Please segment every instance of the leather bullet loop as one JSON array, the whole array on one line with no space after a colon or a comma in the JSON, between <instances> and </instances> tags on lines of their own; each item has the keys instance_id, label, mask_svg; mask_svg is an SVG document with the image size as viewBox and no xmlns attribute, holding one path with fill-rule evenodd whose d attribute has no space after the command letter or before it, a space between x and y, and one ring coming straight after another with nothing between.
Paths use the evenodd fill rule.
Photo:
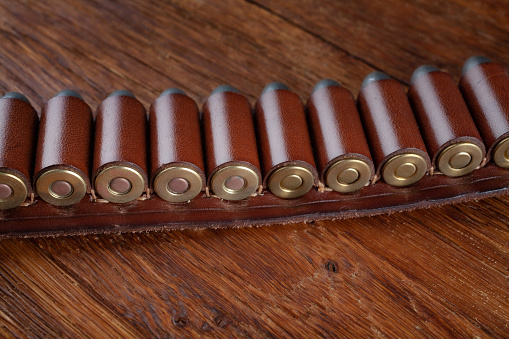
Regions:
<instances>
[{"instance_id":1,"label":"leather bullet loop","mask_svg":"<svg viewBox=\"0 0 509 339\"><path fill-rule=\"evenodd\" d=\"M46 202L58 206L68 206L79 202L90 190L89 174L92 142L93 119L92 112L81 96L77 92L66 90L59 93L53 98L48 101L41 111L41 116L35 166L35 174L34 179L37 195Z\"/></svg>"},{"instance_id":2,"label":"leather bullet loop","mask_svg":"<svg viewBox=\"0 0 509 339\"><path fill-rule=\"evenodd\" d=\"M148 183L146 171L147 167L147 116L143 107L133 94L127 91L121 90L113 93L101 103L97 110L96 117L94 156L95 190L102 198L114 203L126 203L137 199L148 188Z\"/></svg>"},{"instance_id":3,"label":"leather bullet loop","mask_svg":"<svg viewBox=\"0 0 509 339\"><path fill-rule=\"evenodd\" d=\"M327 79L316 84L307 103L308 119L318 168L321 174L321 180L329 187L338 192L347 193L356 191L367 185L374 175L374 167L360 118L356 106L355 101L350 91L342 87L335 81Z\"/></svg>"},{"instance_id":4,"label":"leather bullet loop","mask_svg":"<svg viewBox=\"0 0 509 339\"><path fill-rule=\"evenodd\" d=\"M266 86L256 104L255 112L260 149L263 168L265 186L276 196L289 199L304 196L317 182L317 174L305 114L301 100L297 94L290 91L286 85L275 82Z\"/></svg>"},{"instance_id":5,"label":"leather bullet loop","mask_svg":"<svg viewBox=\"0 0 509 339\"><path fill-rule=\"evenodd\" d=\"M488 159L492 159L494 163L503 168L509 168L509 75L503 65L492 61L487 58L479 56L474 56L467 60L463 68L463 73L459 83L460 88L488 151L487 154Z\"/></svg>"},{"instance_id":6,"label":"leather bullet loop","mask_svg":"<svg viewBox=\"0 0 509 339\"><path fill-rule=\"evenodd\" d=\"M365 128L371 151L378 173L388 184L395 186L407 186L418 182L426 173L430 166L430 161L416 121L402 85L384 73L375 72L368 75L364 80L358 98L358 105L362 121Z\"/></svg>"},{"instance_id":7,"label":"leather bullet loop","mask_svg":"<svg viewBox=\"0 0 509 339\"><path fill-rule=\"evenodd\" d=\"M198 108L195 102L179 89L171 88L163 92L152 104L149 111L150 147L151 151L150 155L153 181L152 186L156 194L163 199L170 202L185 202L194 198L205 189L205 181L200 124Z\"/></svg>"},{"instance_id":8,"label":"leather bullet loop","mask_svg":"<svg viewBox=\"0 0 509 339\"><path fill-rule=\"evenodd\" d=\"M205 143L207 170L209 185L214 195L226 200L242 200L248 198L256 192L261 184L261 175L252 114L250 105L247 99L231 86L225 85L215 89L206 101L203 107L203 127Z\"/></svg>"},{"instance_id":9,"label":"leather bullet loop","mask_svg":"<svg viewBox=\"0 0 509 339\"><path fill-rule=\"evenodd\" d=\"M460 91L450 75L431 66L421 66L414 71L408 93L409 98L414 110L415 115L434 166L437 171L448 176L461 176L471 172L480 166L485 156L485 148L478 131L465 103Z\"/></svg>"},{"instance_id":10,"label":"leather bullet loop","mask_svg":"<svg viewBox=\"0 0 509 339\"><path fill-rule=\"evenodd\" d=\"M0 209L10 209L19 206L27 200L28 195L33 192L30 179L33 172L33 157L35 153L37 134L38 119L37 114L26 97L20 93L12 92L4 95L0 100L0 141L0 183Z\"/></svg>"}]
</instances>

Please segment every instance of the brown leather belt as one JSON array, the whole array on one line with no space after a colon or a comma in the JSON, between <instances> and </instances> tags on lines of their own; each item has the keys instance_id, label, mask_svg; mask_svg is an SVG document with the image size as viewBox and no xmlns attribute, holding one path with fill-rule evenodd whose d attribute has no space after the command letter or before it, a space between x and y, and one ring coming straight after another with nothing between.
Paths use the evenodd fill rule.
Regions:
<instances>
[{"instance_id":1,"label":"brown leather belt","mask_svg":"<svg viewBox=\"0 0 509 339\"><path fill-rule=\"evenodd\" d=\"M115 92L102 102L94 115L78 93L64 90L44 106L40 119L26 98L19 93L9 93L0 99L0 206L0 237L119 232L206 227L235 227L373 215L459 202L506 194L509 179L509 76L503 66L482 57L473 57L466 61L458 88L450 75L429 66L421 66L414 73L408 95L400 83L377 71L366 77L356 102L350 92L331 80L324 80L315 87L304 108L298 96L281 83L273 83L265 88L252 111L249 102L231 86L220 86L205 102L201 116L195 102L178 89L167 90L151 105L148 116L140 102L128 91Z\"/></svg>"}]
</instances>

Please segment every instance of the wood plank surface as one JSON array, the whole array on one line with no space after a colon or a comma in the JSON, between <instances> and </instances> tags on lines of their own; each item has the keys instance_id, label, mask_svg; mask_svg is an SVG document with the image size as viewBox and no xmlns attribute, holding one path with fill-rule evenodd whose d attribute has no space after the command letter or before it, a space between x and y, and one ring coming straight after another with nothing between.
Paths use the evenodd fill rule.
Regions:
<instances>
[{"instance_id":1,"label":"wood plank surface","mask_svg":"<svg viewBox=\"0 0 509 339\"><path fill-rule=\"evenodd\" d=\"M507 337L509 332L509 198L503 197L462 204L375 217L253 228L5 240L0 242L0 337L13 337L271 337ZM314 84L322 78L335 78L356 95L363 77L373 70L383 70L407 85L413 69L421 64L433 64L452 73L457 81L464 59L475 54L486 55L509 66L509 3L503 0L479 1L272 1L98 1L0 1L0 26L2 41L0 53L0 90L25 93L37 109L63 88L77 89L93 108L114 89L131 89L146 107L167 87L180 87L201 104L214 87L228 82L254 101L268 81L281 80L306 99Z\"/></svg>"}]
</instances>

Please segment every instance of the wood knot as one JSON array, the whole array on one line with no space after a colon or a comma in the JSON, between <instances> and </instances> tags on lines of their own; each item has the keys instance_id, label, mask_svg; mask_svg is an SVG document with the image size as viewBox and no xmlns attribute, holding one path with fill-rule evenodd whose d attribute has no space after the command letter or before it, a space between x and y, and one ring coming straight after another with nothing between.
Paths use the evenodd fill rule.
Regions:
<instances>
[{"instance_id":1,"label":"wood knot","mask_svg":"<svg viewBox=\"0 0 509 339\"><path fill-rule=\"evenodd\" d=\"M336 261L329 259L331 260L326 261L324 266L326 270L331 272L336 273L338 272L338 265Z\"/></svg>"},{"instance_id":2,"label":"wood knot","mask_svg":"<svg viewBox=\"0 0 509 339\"><path fill-rule=\"evenodd\" d=\"M183 316L174 316L172 319L173 324L176 326L181 327L185 327L189 323L189 319L187 317Z\"/></svg>"},{"instance_id":3,"label":"wood knot","mask_svg":"<svg viewBox=\"0 0 509 339\"><path fill-rule=\"evenodd\" d=\"M200 328L201 331L210 331L211 329L211 325L210 327L209 323L205 322L203 322Z\"/></svg>"},{"instance_id":4,"label":"wood knot","mask_svg":"<svg viewBox=\"0 0 509 339\"><path fill-rule=\"evenodd\" d=\"M227 327L229 323L229 319L227 318L223 312L215 309L213 309L214 313L216 313L215 317L213 319L213 323L214 321L215 325L221 328L223 328Z\"/></svg>"}]
</instances>

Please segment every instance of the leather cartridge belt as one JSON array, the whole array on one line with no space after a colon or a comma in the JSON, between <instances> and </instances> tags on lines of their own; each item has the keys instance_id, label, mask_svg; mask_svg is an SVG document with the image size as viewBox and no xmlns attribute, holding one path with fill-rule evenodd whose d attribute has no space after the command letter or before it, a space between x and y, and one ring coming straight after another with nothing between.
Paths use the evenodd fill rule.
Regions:
<instances>
[{"instance_id":1,"label":"leather cartridge belt","mask_svg":"<svg viewBox=\"0 0 509 339\"><path fill-rule=\"evenodd\" d=\"M254 107L233 87L226 85L216 88L204 103L201 112L193 100L179 89L167 89L155 100L147 111L132 93L123 90L114 92L93 112L78 93L66 89L49 100L38 115L26 97L19 93L7 93L0 100L0 237L119 232L204 227L234 227L362 216L452 203L505 194L509 185L509 75L502 65L483 57L471 57L466 63L458 86L450 75L431 66L420 66L413 74L408 93L399 82L380 72L371 73L364 79L357 100L334 80L319 81L304 106L299 96L282 83L271 83L263 90Z\"/></svg>"}]
</instances>

